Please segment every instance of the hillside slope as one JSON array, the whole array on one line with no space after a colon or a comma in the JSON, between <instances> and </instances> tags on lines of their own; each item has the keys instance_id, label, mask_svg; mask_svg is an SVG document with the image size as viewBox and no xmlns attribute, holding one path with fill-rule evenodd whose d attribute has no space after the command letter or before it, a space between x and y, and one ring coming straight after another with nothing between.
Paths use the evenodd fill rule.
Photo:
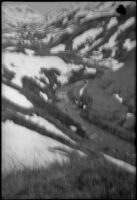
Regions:
<instances>
[{"instance_id":1,"label":"hillside slope","mask_svg":"<svg viewBox=\"0 0 137 200\"><path fill-rule=\"evenodd\" d=\"M82 5L74 3L73 7L54 13L48 13L44 15L31 8L27 5L12 5L4 4L2 8L2 170L3 174L9 172L19 169L29 168L38 170L42 167L49 169L48 167L57 162L65 166L72 161L71 155L76 153L78 159L82 160L86 159L91 161L105 159L111 156L110 160L119 159L114 165L115 167L120 160L128 167L119 168L121 171L126 168L129 173L130 166L136 172L135 147L136 137L135 130L136 108L135 102L136 98L135 90L136 72L136 65L135 61L136 57L136 2L122 2L93 2L83 3ZM126 10L126 14L122 15L116 11L120 4L124 5Z\"/></svg>"}]
</instances>

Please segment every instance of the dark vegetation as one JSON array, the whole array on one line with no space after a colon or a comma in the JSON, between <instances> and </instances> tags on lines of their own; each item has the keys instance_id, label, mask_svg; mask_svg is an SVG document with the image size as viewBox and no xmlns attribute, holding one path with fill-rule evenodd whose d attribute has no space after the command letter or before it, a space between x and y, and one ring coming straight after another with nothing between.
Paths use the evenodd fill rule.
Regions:
<instances>
[{"instance_id":1,"label":"dark vegetation","mask_svg":"<svg viewBox=\"0 0 137 200\"><path fill-rule=\"evenodd\" d=\"M106 130L110 133L115 135L129 142L134 143L135 143L135 137L136 139L135 130L135 122L134 120L130 121L132 122L126 121L125 114L127 111L130 112L132 111L134 113L131 109L131 107L126 108L126 103L122 105L113 100L113 97L110 97L106 94L105 96L106 88L111 87L112 83L114 87L114 85L113 81L111 79L107 79L109 80L108 82L106 78L102 85L101 83L102 92L104 90L103 94L100 90L100 93L96 84L96 86L92 82L89 89L89 91L85 91L84 95L80 101L87 105L87 106L86 110L82 111L81 114L82 116L94 124ZM91 89L92 91L91 95L90 93ZM132 98L134 99L134 95ZM93 84L95 87L94 89ZM127 102L127 101L128 100L124 101ZM128 99L130 98L125 98Z\"/></svg>"},{"instance_id":2,"label":"dark vegetation","mask_svg":"<svg viewBox=\"0 0 137 200\"><path fill-rule=\"evenodd\" d=\"M2 75L5 79L11 81L14 77L15 75L16 74L8 69L9 68L3 67L3 71Z\"/></svg>"},{"instance_id":3,"label":"dark vegetation","mask_svg":"<svg viewBox=\"0 0 137 200\"><path fill-rule=\"evenodd\" d=\"M8 119L9 115L8 117L8 111L10 110L14 110L14 112L18 112L26 115L32 115L33 113L33 109L27 109L22 107L10 102L10 100L6 99L3 97L2 98L2 121L6 121L4 120Z\"/></svg>"},{"instance_id":4,"label":"dark vegetation","mask_svg":"<svg viewBox=\"0 0 137 200\"><path fill-rule=\"evenodd\" d=\"M2 42L2 49L9 47L11 47L15 46L16 48L16 42L13 40L7 39L3 41Z\"/></svg>"},{"instance_id":5,"label":"dark vegetation","mask_svg":"<svg viewBox=\"0 0 137 200\"><path fill-rule=\"evenodd\" d=\"M13 88L14 89L15 89L19 92L21 93L22 92L21 88L17 85L13 83L8 79L2 79L2 83L3 83Z\"/></svg>"},{"instance_id":6,"label":"dark vegetation","mask_svg":"<svg viewBox=\"0 0 137 200\"><path fill-rule=\"evenodd\" d=\"M92 105L94 101L90 96L83 95L81 98L76 98L76 92L74 95L72 89L69 93L69 95L74 104L76 99L78 103L77 104L78 108L82 109L81 111L81 117L82 117L87 121L94 124L98 127L99 127L120 138L128 142L134 143L135 145L136 141L135 126L135 122L133 119L131 120L126 121L123 115L118 112L113 112L108 114L110 119L111 120L106 119L106 116L108 111L106 110L103 116L101 118L100 112L102 111L98 110L98 111L93 109L92 106ZM82 105L86 105L86 109L84 111L82 108ZM124 124L126 125L124 126L123 126ZM126 122L126 124L124 123Z\"/></svg>"},{"instance_id":7,"label":"dark vegetation","mask_svg":"<svg viewBox=\"0 0 137 200\"><path fill-rule=\"evenodd\" d=\"M62 36L58 38L57 41L53 42L51 47L54 46L59 45L57 44L63 43L67 45L68 46L69 46L68 38L70 38L72 34L70 33L64 33L61 35ZM68 51L68 47L67 48Z\"/></svg>"},{"instance_id":8,"label":"dark vegetation","mask_svg":"<svg viewBox=\"0 0 137 200\"><path fill-rule=\"evenodd\" d=\"M42 73L46 76L48 77L49 81L48 88L49 86L52 91L53 89L54 84L56 84L58 86L62 85L58 82L57 77L58 75L59 77L60 73L57 69L52 68L52 69L41 68L41 73Z\"/></svg>"},{"instance_id":9,"label":"dark vegetation","mask_svg":"<svg viewBox=\"0 0 137 200\"><path fill-rule=\"evenodd\" d=\"M78 82L77 81L89 79L93 79L97 76L94 74L84 74L84 69L82 69L80 70L72 73L74 74L70 77L69 81L70 85L72 83Z\"/></svg>"},{"instance_id":10,"label":"dark vegetation","mask_svg":"<svg viewBox=\"0 0 137 200\"><path fill-rule=\"evenodd\" d=\"M23 87L23 91L25 91L25 93L24 94L30 91L28 90L30 90L35 99L35 96L37 96L37 100L41 100L39 101L44 103L45 101L40 95L40 91L47 94L49 99L52 99L54 102L55 97L53 87L52 83L51 85L52 81L49 85L43 81L41 82L45 84L45 87L41 88L36 82L33 78L28 77L24 76L22 79ZM54 75L53 73L51 77L54 77ZM30 100L32 100L33 101L31 97ZM49 76L48 78L50 78Z\"/></svg>"},{"instance_id":11,"label":"dark vegetation","mask_svg":"<svg viewBox=\"0 0 137 200\"><path fill-rule=\"evenodd\" d=\"M117 71L118 72L107 74L103 78L103 82L106 78L106 80L110 79L109 77L111 77L112 82L113 80L113 84L109 87L108 86L107 91L111 92L118 92L123 98L123 106L124 104L127 108L128 112L132 112L135 113L136 111L136 106L135 101L136 97L135 90L135 71L136 67L135 60L135 53L133 49L130 53L124 53L123 51L123 55L121 58L121 62L123 62L125 63L124 67ZM127 78L128 76L128 80L127 82Z\"/></svg>"},{"instance_id":12,"label":"dark vegetation","mask_svg":"<svg viewBox=\"0 0 137 200\"><path fill-rule=\"evenodd\" d=\"M124 69L125 70L122 69L115 73L111 73L111 72L104 75L103 75L101 79L96 80L96 84L94 78L93 81L89 84L88 89L84 90L84 94L81 98L77 97L79 96L77 91L76 91L75 87L71 89L69 93L68 93L71 100L75 103L76 98L78 102L78 106L80 109L82 105L86 105L86 109L81 111L81 116L83 117L91 123L92 123L106 130L111 134L115 135L120 138L132 143L135 143L136 139L135 130L135 121L134 119L128 120L126 119L125 114L127 112L131 112L135 113L135 107L134 100L133 102L131 101L135 98L134 89L135 86L133 84L128 84L126 77L126 73L128 73L128 76L129 80L132 76L132 81L129 82L131 83L133 80L133 74L128 72L132 71L132 69L130 66L130 69L127 64ZM124 98L123 105L116 101L112 95L114 93L119 93ZM123 75L120 74L123 72ZM123 83L125 83L124 87Z\"/></svg>"},{"instance_id":13,"label":"dark vegetation","mask_svg":"<svg viewBox=\"0 0 137 200\"><path fill-rule=\"evenodd\" d=\"M136 144L136 140L135 127L134 129L133 127L131 131L127 130L126 129L122 127L117 125L117 124L111 122L111 123L105 120L104 120L94 113L90 118L90 120L86 111L82 111L84 112L81 112L81 116L85 118L84 119L88 120L89 122L94 124L99 127L107 131L111 134L112 134L128 142L130 142L134 144Z\"/></svg>"},{"instance_id":14,"label":"dark vegetation","mask_svg":"<svg viewBox=\"0 0 137 200\"><path fill-rule=\"evenodd\" d=\"M47 169L35 169L31 170L25 167L23 171L13 172L2 177L2 198L5 199L55 199L97 199L126 199L135 199L135 176L113 166L107 162L100 158L98 159L91 159L93 157L81 158L76 154L73 153L73 155L70 155L70 163L64 163L62 166L56 163L52 165Z\"/></svg>"}]
</instances>

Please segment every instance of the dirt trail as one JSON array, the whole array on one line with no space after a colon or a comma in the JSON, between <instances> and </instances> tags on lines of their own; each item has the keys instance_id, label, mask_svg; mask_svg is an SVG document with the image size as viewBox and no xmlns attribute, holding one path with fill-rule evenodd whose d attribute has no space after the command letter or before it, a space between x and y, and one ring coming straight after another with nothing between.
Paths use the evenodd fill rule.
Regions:
<instances>
[{"instance_id":1,"label":"dirt trail","mask_svg":"<svg viewBox=\"0 0 137 200\"><path fill-rule=\"evenodd\" d=\"M67 94L70 89L69 85L68 87L63 88L63 91L65 98L63 98L63 95L59 102L56 103L59 109L70 117L76 122L80 124L85 131L85 132L89 137L89 138L85 143L85 147L96 152L105 153L109 154L109 155L122 160L129 163L133 165L135 165L135 147L131 144L116 137L111 134L84 120L80 115L80 110L78 109L76 104L72 103ZM59 92L61 92L61 88L60 87Z\"/></svg>"}]
</instances>

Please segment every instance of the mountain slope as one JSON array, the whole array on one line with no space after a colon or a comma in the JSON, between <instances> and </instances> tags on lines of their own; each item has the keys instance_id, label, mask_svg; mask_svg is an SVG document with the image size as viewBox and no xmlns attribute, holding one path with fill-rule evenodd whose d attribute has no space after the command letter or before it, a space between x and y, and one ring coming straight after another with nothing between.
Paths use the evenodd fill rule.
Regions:
<instances>
[{"instance_id":1,"label":"mountain slope","mask_svg":"<svg viewBox=\"0 0 137 200\"><path fill-rule=\"evenodd\" d=\"M135 164L135 150L134 146L135 140L135 114L136 110L135 105L135 63L136 39L135 35L136 21L135 17L136 7L135 2L125 2L123 3L127 11L126 15L122 16L115 10L122 2L109 2L97 3L93 2L90 4L76 5L71 9L67 9L63 10L59 13L49 13L44 16L25 5L5 5L2 9L3 13L2 18L3 22L2 33L2 115L3 137L6 143L9 148L20 148L20 152L23 151L21 147L14 147L14 143L8 140L9 135L8 130L11 129L14 138L18 137L13 133L18 130L23 137L24 132L28 132L28 135L38 134L41 138L39 144L44 148L46 141L51 140L51 145L45 149L41 149L34 138L34 145L30 146L22 142L25 149L30 157L36 147L36 161L39 155L38 153L50 152L54 161L55 154L60 162L69 157L69 153L75 150L82 156L89 155L93 150L97 155L109 149L107 153L132 164ZM6 158L12 157L11 151L3 151L3 169L13 162ZM24 161L24 153L18 155L14 161L23 162L24 166L29 164ZM94 135L94 131L97 139L91 139ZM48 164L48 159L44 161ZM92 150L91 143L94 147Z\"/></svg>"}]
</instances>

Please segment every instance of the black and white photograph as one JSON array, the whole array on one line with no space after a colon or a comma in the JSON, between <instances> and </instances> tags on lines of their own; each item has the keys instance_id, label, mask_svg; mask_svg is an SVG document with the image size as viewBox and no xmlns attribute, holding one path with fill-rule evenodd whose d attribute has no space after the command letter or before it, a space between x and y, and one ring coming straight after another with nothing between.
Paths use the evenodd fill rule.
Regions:
<instances>
[{"instance_id":1,"label":"black and white photograph","mask_svg":"<svg viewBox=\"0 0 137 200\"><path fill-rule=\"evenodd\" d=\"M35 1L1 1L1 8L1 121L1 199L136 199L136 83L136 1Z\"/></svg>"}]
</instances>

